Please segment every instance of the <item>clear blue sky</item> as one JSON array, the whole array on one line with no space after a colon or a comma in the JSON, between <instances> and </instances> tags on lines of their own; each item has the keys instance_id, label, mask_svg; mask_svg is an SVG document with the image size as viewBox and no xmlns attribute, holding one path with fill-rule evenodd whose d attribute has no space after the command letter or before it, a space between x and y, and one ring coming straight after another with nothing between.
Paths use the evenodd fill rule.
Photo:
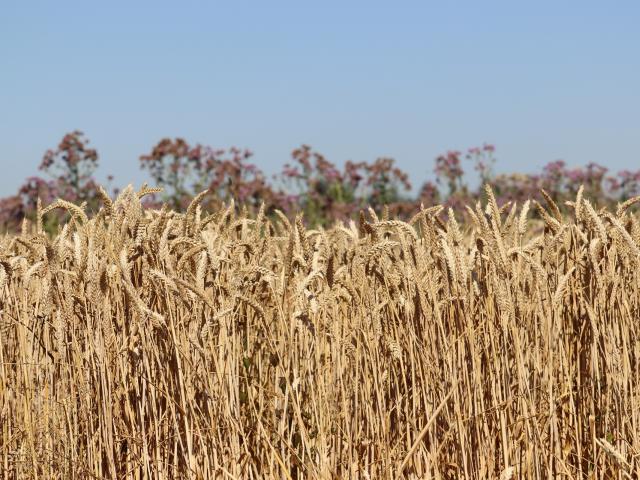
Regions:
<instances>
[{"instance_id":1,"label":"clear blue sky","mask_svg":"<svg viewBox=\"0 0 640 480\"><path fill-rule=\"evenodd\" d=\"M218 147L238 146L253 149L256 163L269 173L278 171L294 147L306 142L334 161L373 160L379 156L393 156L417 184L432 175L434 156L449 149L462 149L487 141L497 145L498 171L534 171L548 161L562 158L572 165L600 162L615 170L640 166L640 1L452 2L260 1L194 2L132 1L91 2L5 0L0 3L0 195L12 194L24 178L35 173L45 149L55 146L66 131L83 129L101 155L100 179L113 172L119 185L146 180L137 160L163 136L178 136Z\"/></svg>"}]
</instances>

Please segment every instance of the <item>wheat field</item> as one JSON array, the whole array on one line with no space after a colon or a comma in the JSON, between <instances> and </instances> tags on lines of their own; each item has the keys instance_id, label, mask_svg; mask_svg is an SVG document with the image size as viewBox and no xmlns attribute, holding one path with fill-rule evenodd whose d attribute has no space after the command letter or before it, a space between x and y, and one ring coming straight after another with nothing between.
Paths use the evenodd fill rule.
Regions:
<instances>
[{"instance_id":1,"label":"wheat field","mask_svg":"<svg viewBox=\"0 0 640 480\"><path fill-rule=\"evenodd\" d=\"M3 237L0 246L0 473L7 479L172 479L276 479L640 478L640 223L631 210L636 198L619 205L616 211L599 210L579 193L574 202L498 206L489 187L485 204L467 207L465 223L440 206L423 208L408 222L393 220L382 212L364 211L356 221L326 229L307 229L302 218L259 212L254 216L232 204L210 215L201 210L199 194L184 213L144 209L140 199L155 189L127 187L113 202L103 190L104 207L89 219L83 208L61 200L38 210L36 222L25 222L21 234ZM56 208L67 210L70 219L53 237L42 232L43 218Z\"/></svg>"}]
</instances>

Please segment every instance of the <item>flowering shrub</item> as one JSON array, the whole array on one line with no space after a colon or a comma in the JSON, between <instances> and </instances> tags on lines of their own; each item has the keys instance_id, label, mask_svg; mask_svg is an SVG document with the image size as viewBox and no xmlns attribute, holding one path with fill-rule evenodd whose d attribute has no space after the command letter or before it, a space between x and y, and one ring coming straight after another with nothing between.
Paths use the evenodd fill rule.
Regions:
<instances>
[{"instance_id":1,"label":"flowering shrub","mask_svg":"<svg viewBox=\"0 0 640 480\"><path fill-rule=\"evenodd\" d=\"M275 196L264 175L257 166L248 162L253 154L248 150L243 150L233 147L227 151L200 145L191 146L182 138L173 139L164 138L149 153L140 157L141 168L148 170L155 184L164 188L164 200L168 202L175 208L185 208L193 194L209 188L211 195L205 205L232 199L246 205L256 205L263 201L271 205L275 202Z\"/></svg>"},{"instance_id":2,"label":"flowering shrub","mask_svg":"<svg viewBox=\"0 0 640 480\"><path fill-rule=\"evenodd\" d=\"M491 184L498 203L502 204L509 201L513 201L518 202L521 206L527 199L539 197L540 181L539 176L516 173L509 174L500 174L492 178Z\"/></svg>"},{"instance_id":3,"label":"flowering shrub","mask_svg":"<svg viewBox=\"0 0 640 480\"><path fill-rule=\"evenodd\" d=\"M609 189L617 195L622 202L634 196L640 195L640 170L633 172L628 170L624 170L619 172L617 177L609 177L607 180L609 187Z\"/></svg>"},{"instance_id":4,"label":"flowering shrub","mask_svg":"<svg viewBox=\"0 0 640 480\"><path fill-rule=\"evenodd\" d=\"M281 203L284 211L302 210L310 223L328 224L334 221L351 217L361 209L368 206L380 210L385 206L389 206L391 211L397 214L412 208L413 203L404 197L404 193L412 189L407 174L395 166L394 159L386 157L379 158L372 163L347 161L342 170L319 153L315 152L308 145L303 145L292 152L293 163L286 163L279 178L284 188L280 193Z\"/></svg>"},{"instance_id":5,"label":"flowering shrub","mask_svg":"<svg viewBox=\"0 0 640 480\"><path fill-rule=\"evenodd\" d=\"M27 216L27 211L20 195L12 195L4 198L0 198L0 230L3 233L7 231L17 231L20 226L21 220Z\"/></svg>"},{"instance_id":6,"label":"flowering shrub","mask_svg":"<svg viewBox=\"0 0 640 480\"><path fill-rule=\"evenodd\" d=\"M455 195L460 189L462 191L464 171L461 165L461 157L462 153L460 151L452 150L443 155L438 156L435 161L435 166L434 170L439 184L446 183L448 187L448 195Z\"/></svg>"},{"instance_id":7,"label":"flowering shrub","mask_svg":"<svg viewBox=\"0 0 640 480\"><path fill-rule=\"evenodd\" d=\"M353 218L363 208L370 207L402 218L414 214L421 204L427 206L441 203L464 215L464 205L474 204L483 194L483 184L490 182L499 204L514 200L521 204L529 198L540 198L540 190L544 189L560 208L565 208L565 201L574 199L580 185L584 185L584 194L602 206L640 195L640 171L623 170L615 175L609 175L606 167L593 163L570 169L562 159L550 162L537 174L505 173L494 175L495 147L490 144L470 148L464 153L453 149L435 159L435 182L425 182L414 196L410 196L411 184L407 174L397 167L393 158L381 157L370 163L347 161L341 168L307 145L294 149L291 160L271 182L251 160L252 151L233 147L228 150L190 144L182 138L164 138L153 147L151 152L140 157L140 166L149 173L155 185L164 188L162 199L176 209L184 209L195 193L208 189L210 193L202 204L206 208L217 208L221 203L234 199L237 204L254 210L264 201L268 213L276 208L291 214L302 210L308 223L326 225L338 220ZM98 186L93 176L98 166L99 155L80 131L74 131L64 136L57 148L46 151L39 168L46 175L29 177L14 195L0 199L0 229L18 230L23 218L34 218L38 199L47 205L59 197L86 206L90 211L99 208ZM471 161L480 181L477 186L471 188L463 168L463 159ZM52 212L47 218L49 230L54 229L64 214ZM147 202L158 203L152 196Z\"/></svg>"},{"instance_id":8,"label":"flowering shrub","mask_svg":"<svg viewBox=\"0 0 640 480\"><path fill-rule=\"evenodd\" d=\"M39 169L47 174L53 181L53 186L57 195L65 198L66 200L79 203L85 201L90 201L95 198L96 184L93 175L98 166L98 154L96 150L88 147L89 142L80 131L75 131L65 135L56 150L49 150L45 153Z\"/></svg>"},{"instance_id":9,"label":"flowering shrub","mask_svg":"<svg viewBox=\"0 0 640 480\"><path fill-rule=\"evenodd\" d=\"M479 175L482 184L488 183L492 180L493 174L493 167L495 160L493 153L495 152L495 148L493 145L484 143L482 147L473 147L468 149L466 156L467 159L474 162L474 168Z\"/></svg>"},{"instance_id":10,"label":"flowering shrub","mask_svg":"<svg viewBox=\"0 0 640 480\"><path fill-rule=\"evenodd\" d=\"M426 181L422 186L418 194L417 203L421 204L428 207L440 203L440 193L438 189L437 185L430 181Z\"/></svg>"},{"instance_id":11,"label":"flowering shrub","mask_svg":"<svg viewBox=\"0 0 640 480\"><path fill-rule=\"evenodd\" d=\"M89 142L81 131L74 131L65 135L56 149L47 150L44 155L39 168L44 173L46 178L34 176L28 178L15 195L0 200L0 224L4 230L14 230L24 217L34 219L38 197L44 204L48 204L60 198L79 204L85 204L89 210L96 210L99 204L98 195L98 185L93 175L98 166L99 157L97 151L89 146ZM54 228L64 216L64 212L58 211L50 214L47 218L46 228L50 229Z\"/></svg>"},{"instance_id":12,"label":"flowering shrub","mask_svg":"<svg viewBox=\"0 0 640 480\"><path fill-rule=\"evenodd\" d=\"M599 204L609 204L640 194L640 172L636 173L625 171L619 172L617 176L607 176L608 168L595 163L590 163L583 167L569 168L563 160L556 160L545 165L540 174L529 174L515 173L494 175L493 171L495 146L486 143L481 147L468 148L465 158L474 162L474 168L480 177L480 185L474 189L470 188L465 178L461 163L462 152L451 151L437 157L435 170L438 184L449 186L444 204L464 213L463 206L475 202L482 194L482 186L486 183L491 183L497 201L502 204L508 201L515 201L521 204L529 198L541 198L540 192L543 188L560 207L564 209L565 201L574 199L580 186L584 186L584 194Z\"/></svg>"},{"instance_id":13,"label":"flowering shrub","mask_svg":"<svg viewBox=\"0 0 640 480\"><path fill-rule=\"evenodd\" d=\"M207 173L211 171L219 160L220 156L224 154L224 150L216 150L198 145L192 147L183 138L170 139L165 137L153 147L150 153L140 156L140 164L142 169L147 170L155 185L164 188L163 199L171 204L172 208L183 208L193 192L206 189L207 179Z\"/></svg>"},{"instance_id":14,"label":"flowering shrub","mask_svg":"<svg viewBox=\"0 0 640 480\"><path fill-rule=\"evenodd\" d=\"M402 194L411 190L411 184L406 173L394 166L395 162L392 158L383 157L376 160L373 164L365 166L366 176L366 186L368 187L367 198L369 205L376 209L380 209L386 205L396 206L396 211L406 201Z\"/></svg>"},{"instance_id":15,"label":"flowering shrub","mask_svg":"<svg viewBox=\"0 0 640 480\"><path fill-rule=\"evenodd\" d=\"M243 205L255 208L259 206L264 201L268 209L279 205L276 195L268 183L264 174L256 165L247 161L253 154L248 150L242 150L232 147L228 152L230 157L217 161L211 173L208 188L215 198L226 201L233 199Z\"/></svg>"},{"instance_id":16,"label":"flowering shrub","mask_svg":"<svg viewBox=\"0 0 640 480\"><path fill-rule=\"evenodd\" d=\"M365 163L347 162L342 172L321 154L313 151L309 145L303 145L293 151L291 155L293 162L285 164L281 173L278 177L283 187L280 192L281 203L283 210L290 212L297 210L303 211L307 220L311 223L325 223L331 220L350 216L360 203L357 197L357 191L363 182L365 174Z\"/></svg>"}]
</instances>

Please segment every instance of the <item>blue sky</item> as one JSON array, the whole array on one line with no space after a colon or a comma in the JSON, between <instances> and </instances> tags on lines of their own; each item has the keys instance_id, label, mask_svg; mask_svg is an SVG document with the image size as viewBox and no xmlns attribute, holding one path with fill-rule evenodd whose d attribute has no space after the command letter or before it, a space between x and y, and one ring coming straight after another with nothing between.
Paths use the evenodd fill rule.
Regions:
<instances>
[{"instance_id":1,"label":"blue sky","mask_svg":"<svg viewBox=\"0 0 640 480\"><path fill-rule=\"evenodd\" d=\"M253 149L257 164L269 173L277 172L295 147L306 142L335 162L393 156L417 185L432 175L434 156L449 149L464 149L486 141L497 145L497 171L534 171L550 160L563 159L573 166L597 161L615 170L640 167L640 2L541 1L533 2L429 2L324 1L145 2L3 1L0 12L0 195L12 194L25 177L35 174L44 150L56 145L65 132L81 128L101 155L100 179L113 172L119 185L146 180L137 159L165 135L225 148L233 145Z\"/></svg>"}]
</instances>

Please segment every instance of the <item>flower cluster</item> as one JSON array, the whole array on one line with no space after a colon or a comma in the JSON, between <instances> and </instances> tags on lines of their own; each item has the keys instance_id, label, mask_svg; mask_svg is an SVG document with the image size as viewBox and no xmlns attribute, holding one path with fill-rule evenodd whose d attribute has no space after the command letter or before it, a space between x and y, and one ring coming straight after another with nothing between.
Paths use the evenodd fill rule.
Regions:
<instances>
[{"instance_id":1,"label":"flower cluster","mask_svg":"<svg viewBox=\"0 0 640 480\"><path fill-rule=\"evenodd\" d=\"M44 172L45 178L34 176L28 178L19 188L16 194L0 200L0 228L15 230L24 218L34 218L38 198L45 204L51 203L58 198L63 198L69 201L80 204L85 203L88 210L94 210L98 208L99 202L97 193L98 184L93 176L98 166L99 157L97 151L89 146L89 142L81 131L74 131L65 135L57 147L46 151L40 164L39 169ZM53 212L47 218L49 227L54 228L64 217L63 212Z\"/></svg>"},{"instance_id":2,"label":"flower cluster","mask_svg":"<svg viewBox=\"0 0 640 480\"><path fill-rule=\"evenodd\" d=\"M619 198L623 201L635 196L640 195L640 170L633 172L628 170L624 170L618 173L617 177L610 177L607 179L610 190L616 193Z\"/></svg>"},{"instance_id":3,"label":"flower cluster","mask_svg":"<svg viewBox=\"0 0 640 480\"><path fill-rule=\"evenodd\" d=\"M412 187L408 175L398 167L393 158L381 157L372 162L348 161L339 166L307 145L294 149L290 161L284 165L280 173L268 178L258 166L250 161L254 155L250 150L237 148L221 149L199 144L191 145L183 138L165 138L156 144L149 153L140 157L140 167L148 172L154 184L165 189L161 197L147 197L146 201L152 204L168 203L175 209L184 209L195 194L208 188L209 194L202 203L205 208L216 208L232 199L243 207L256 210L263 202L268 214L278 208L286 213L303 212L308 223L324 225L354 217L362 208L370 207L400 217L411 215L422 205L427 206L440 203L464 214L464 205L472 204L481 197L484 183L491 183L498 202L516 201L521 203L530 198L538 198L542 188L562 207L566 200L574 198L580 185L584 185L584 193L599 204L611 204L640 194L640 171L625 170L610 176L606 167L593 163L570 169L563 160L551 161L537 174L514 173L494 175L495 147L490 144L470 148L464 152L452 150L435 158L435 182L427 181L411 196ZM44 153L40 168L46 175L29 177L14 195L0 199L0 227L7 231L19 228L23 218L34 218L38 198L46 205L59 198L86 205L89 210L99 208L98 185L93 176L98 166L99 155L80 131L74 131L64 136L58 147ZM476 186L471 187L463 168L463 159L473 162L473 168L480 180ZM47 215L48 228L54 228L62 219L63 213Z\"/></svg>"},{"instance_id":4,"label":"flower cluster","mask_svg":"<svg viewBox=\"0 0 640 480\"><path fill-rule=\"evenodd\" d=\"M341 169L321 154L313 151L309 145L303 145L292 152L292 163L286 163L278 179L283 187L279 193L284 211L302 210L309 222L323 224L351 217L361 209L370 206L377 209L387 206L399 214L409 202L404 196L411 188L408 175L396 166L394 159L386 157L377 158L373 163L347 161Z\"/></svg>"},{"instance_id":5,"label":"flower cluster","mask_svg":"<svg viewBox=\"0 0 640 480\"><path fill-rule=\"evenodd\" d=\"M464 173L461 162L462 152L455 150L450 150L446 154L438 156L435 161L436 164L434 170L438 183L442 183L446 181L450 195L456 194L462 185L462 180Z\"/></svg>"}]
</instances>

